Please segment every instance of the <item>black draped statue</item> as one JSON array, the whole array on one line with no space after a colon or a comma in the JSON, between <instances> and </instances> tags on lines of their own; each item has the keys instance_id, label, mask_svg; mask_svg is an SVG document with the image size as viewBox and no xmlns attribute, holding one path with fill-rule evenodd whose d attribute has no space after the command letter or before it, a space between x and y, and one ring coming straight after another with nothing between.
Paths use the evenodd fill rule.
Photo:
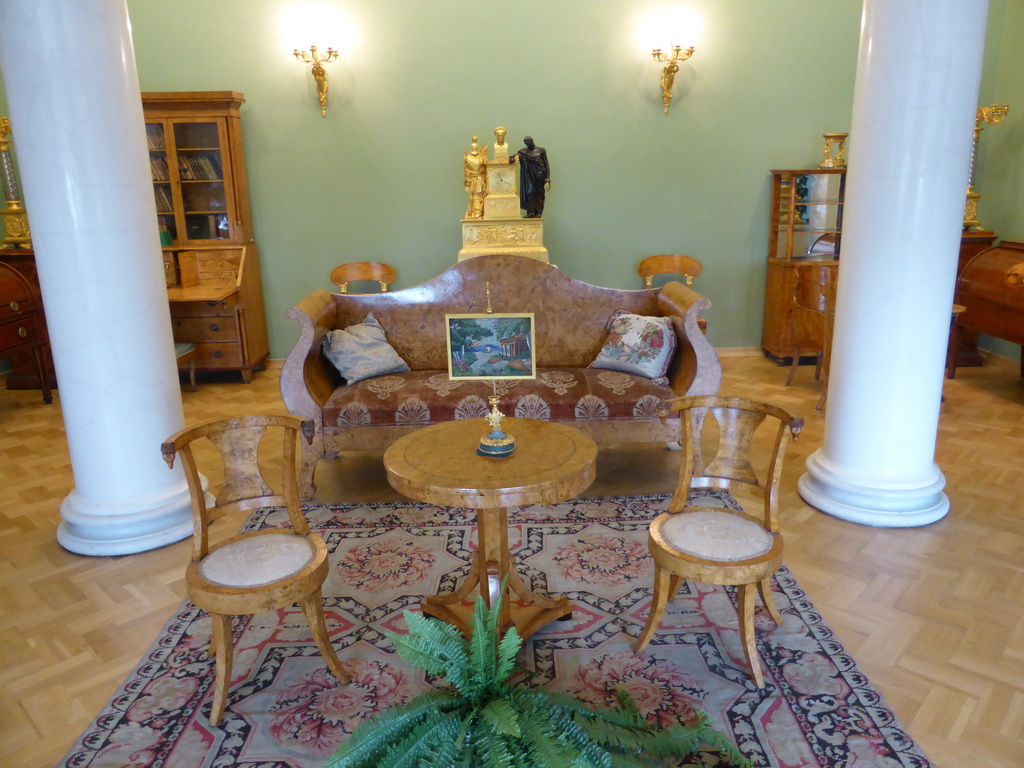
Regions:
<instances>
[{"instance_id":1,"label":"black draped statue","mask_svg":"<svg viewBox=\"0 0 1024 768\"><path fill-rule=\"evenodd\" d=\"M516 152L520 167L520 194L521 208L525 209L527 218L542 218L546 192L550 187L550 165L544 148L535 146L532 137L528 136L524 138L525 147Z\"/></svg>"}]
</instances>

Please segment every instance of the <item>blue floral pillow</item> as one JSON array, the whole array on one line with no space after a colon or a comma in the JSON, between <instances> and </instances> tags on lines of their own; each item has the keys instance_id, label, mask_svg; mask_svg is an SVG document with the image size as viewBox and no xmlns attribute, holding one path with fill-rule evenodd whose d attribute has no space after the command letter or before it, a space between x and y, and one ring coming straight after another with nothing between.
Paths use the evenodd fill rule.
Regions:
<instances>
[{"instance_id":1,"label":"blue floral pillow","mask_svg":"<svg viewBox=\"0 0 1024 768\"><path fill-rule=\"evenodd\" d=\"M595 361L588 367L613 370L640 375L662 385L668 385L666 374L676 351L677 339L672 323L668 318L644 316L620 310L612 315L608 324L609 332L603 347Z\"/></svg>"}]
</instances>

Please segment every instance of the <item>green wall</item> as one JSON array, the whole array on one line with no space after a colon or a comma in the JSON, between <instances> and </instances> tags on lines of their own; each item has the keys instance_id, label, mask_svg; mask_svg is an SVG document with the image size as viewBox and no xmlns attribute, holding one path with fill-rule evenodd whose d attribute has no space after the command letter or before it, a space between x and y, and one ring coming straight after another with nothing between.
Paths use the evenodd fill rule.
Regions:
<instances>
[{"instance_id":1,"label":"green wall","mask_svg":"<svg viewBox=\"0 0 1024 768\"><path fill-rule=\"evenodd\" d=\"M260 245L272 358L285 357L298 330L283 312L313 289L328 286L327 273L337 262L373 259L395 264L403 288L432 277L456 261L466 197L462 184L462 154L474 134L492 144L494 127L505 125L513 151L528 134L548 150L554 178L545 213L545 238L553 263L582 280L611 287L639 287L634 266L645 254L687 252L705 264L696 287L712 299L708 337L718 347L757 347L760 342L771 168L816 167L823 147L821 133L849 131L862 0L691 0L684 4L702 17L704 29L693 58L680 67L670 115L662 114L658 67L634 40L641 16L668 3L625 0L522 0L504 3L463 0L324 0L348 13L357 29L353 53L328 66L331 88L327 118L321 118L309 67L297 63L281 42L278 27L287 0L175 0L128 0L141 87L144 91L235 90L244 93L243 128L256 242ZM1012 119L986 132L979 178L985 222L1005 236L1023 234L1020 146L1024 128ZM993 0L982 102L1014 102L1023 116L1021 58L1012 42L1021 38L1022 13L1012 0ZM1004 153L1015 152L1016 173L1006 173Z\"/></svg>"},{"instance_id":2,"label":"green wall","mask_svg":"<svg viewBox=\"0 0 1024 768\"><path fill-rule=\"evenodd\" d=\"M788 0L784 4L729 0L691 4L703 18L704 32L694 57L680 68L671 114L661 112L658 65L635 42L635 28L654 3L593 0L496 2L393 0L389 2L337 2L353 19L359 39L353 54L328 67L331 86L327 118L321 118L310 73L280 46L277 25L285 0L183 0L173 3L129 2L142 90L238 90L246 95L243 124L256 241L260 244L273 358L286 355L298 330L283 312L316 287L329 287L327 273L338 261L385 260L399 268L399 288L429 279L457 260L466 198L462 183L462 156L474 133L491 144L495 126L505 125L514 151L529 134L550 154L553 183L545 212L545 240L554 264L582 280L612 287L639 287L634 265L646 254L685 251L705 263L698 287L715 302L709 316L712 342L720 346L758 346L760 338L770 168L817 165L824 131L848 131L862 0Z\"/></svg>"}]
</instances>

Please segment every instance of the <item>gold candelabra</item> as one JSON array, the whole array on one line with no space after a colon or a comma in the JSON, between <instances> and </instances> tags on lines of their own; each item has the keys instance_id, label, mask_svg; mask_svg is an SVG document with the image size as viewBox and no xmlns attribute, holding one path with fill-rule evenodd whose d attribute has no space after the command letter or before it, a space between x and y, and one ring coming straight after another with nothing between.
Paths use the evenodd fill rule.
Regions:
<instances>
[{"instance_id":1,"label":"gold candelabra","mask_svg":"<svg viewBox=\"0 0 1024 768\"><path fill-rule=\"evenodd\" d=\"M294 57L303 63L312 64L311 72L316 84L322 115L326 118L326 113L328 94L328 80L326 71L322 65L333 62L337 59L338 53L334 48L329 47L324 55L320 54L316 46L311 45L308 51L294 50Z\"/></svg>"},{"instance_id":2,"label":"gold candelabra","mask_svg":"<svg viewBox=\"0 0 1024 768\"><path fill-rule=\"evenodd\" d=\"M6 117L0 117L0 173L6 205L0 213L2 217L5 236L0 247L5 248L31 248L31 237L27 214L21 200L10 151L8 136L11 132L10 120Z\"/></svg>"},{"instance_id":3,"label":"gold candelabra","mask_svg":"<svg viewBox=\"0 0 1024 768\"><path fill-rule=\"evenodd\" d=\"M980 230L982 227L977 215L978 203L981 196L975 189L976 166L980 135L986 124L993 125L1003 122L1009 111L1009 105L992 105L988 107L979 107L976 113L976 120L972 146L969 182L967 190L963 225L963 229Z\"/></svg>"},{"instance_id":4,"label":"gold candelabra","mask_svg":"<svg viewBox=\"0 0 1024 768\"><path fill-rule=\"evenodd\" d=\"M684 49L679 45L673 45L671 54L663 53L661 49L652 49L652 56L654 60L665 65L662 70L661 79L661 84L664 110L664 114L668 114L671 101L675 76L679 69L679 63L688 60L693 54L695 50L693 46Z\"/></svg>"}]
</instances>

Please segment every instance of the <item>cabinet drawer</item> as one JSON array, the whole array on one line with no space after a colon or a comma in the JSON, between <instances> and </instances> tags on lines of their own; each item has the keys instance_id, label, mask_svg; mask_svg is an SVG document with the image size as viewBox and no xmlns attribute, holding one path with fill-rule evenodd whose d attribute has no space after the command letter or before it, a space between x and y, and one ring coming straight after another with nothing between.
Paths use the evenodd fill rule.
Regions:
<instances>
[{"instance_id":1,"label":"cabinet drawer","mask_svg":"<svg viewBox=\"0 0 1024 768\"><path fill-rule=\"evenodd\" d=\"M40 337L36 316L29 316L6 321L0 324L0 351L11 350L38 341Z\"/></svg>"},{"instance_id":2,"label":"cabinet drawer","mask_svg":"<svg viewBox=\"0 0 1024 768\"><path fill-rule=\"evenodd\" d=\"M239 368L243 366L241 345L237 343L196 343L197 354L196 361L196 367L202 369Z\"/></svg>"},{"instance_id":3,"label":"cabinet drawer","mask_svg":"<svg viewBox=\"0 0 1024 768\"><path fill-rule=\"evenodd\" d=\"M204 342L237 342L239 338L236 319L233 314L228 316L186 317L172 317L173 336L176 343L189 342L197 343Z\"/></svg>"},{"instance_id":4,"label":"cabinet drawer","mask_svg":"<svg viewBox=\"0 0 1024 768\"><path fill-rule=\"evenodd\" d=\"M203 317L210 316L231 315L238 303L238 297L237 292L224 299L217 301L174 301L170 304L172 317Z\"/></svg>"}]
</instances>

